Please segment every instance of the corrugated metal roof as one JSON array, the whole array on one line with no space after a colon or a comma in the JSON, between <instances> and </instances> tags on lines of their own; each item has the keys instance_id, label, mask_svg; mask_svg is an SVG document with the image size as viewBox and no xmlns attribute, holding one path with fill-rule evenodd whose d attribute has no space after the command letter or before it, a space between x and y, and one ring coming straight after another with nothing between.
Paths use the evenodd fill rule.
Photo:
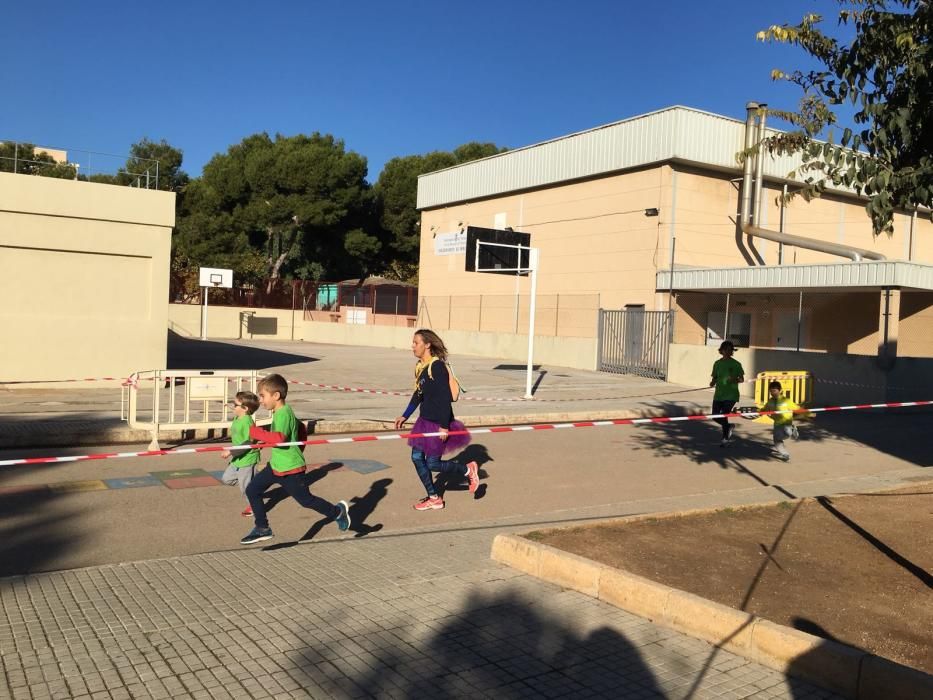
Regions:
<instances>
[{"instance_id":1,"label":"corrugated metal roof","mask_svg":"<svg viewBox=\"0 0 933 700\"><path fill-rule=\"evenodd\" d=\"M933 265L893 261L867 261L860 262L727 268L674 269L672 286L670 269L656 273L656 289L660 291L707 291L780 290L832 289L838 291L844 289L876 289L884 287L895 287L919 290L933 291Z\"/></svg>"},{"instance_id":2,"label":"corrugated metal roof","mask_svg":"<svg viewBox=\"0 0 933 700\"><path fill-rule=\"evenodd\" d=\"M740 171L735 156L744 146L745 122L686 107L677 106L665 109L423 175L418 180L417 205L420 210L619 171L670 160L677 160ZM767 157L763 165L764 176L782 179L801 164L800 157L785 156L780 158Z\"/></svg>"}]
</instances>

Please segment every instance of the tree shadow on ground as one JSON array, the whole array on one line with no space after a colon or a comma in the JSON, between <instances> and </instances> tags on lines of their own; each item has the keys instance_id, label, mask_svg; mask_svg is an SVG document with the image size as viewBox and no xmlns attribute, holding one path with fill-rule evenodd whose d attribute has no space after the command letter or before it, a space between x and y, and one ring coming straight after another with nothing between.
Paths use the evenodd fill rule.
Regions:
<instances>
[{"instance_id":1,"label":"tree shadow on ground","mask_svg":"<svg viewBox=\"0 0 933 700\"><path fill-rule=\"evenodd\" d=\"M836 442L839 448L837 454L840 460L857 458L857 447L865 447L920 466L930 466L933 462L933 455L928 448L930 414L919 409L900 409L893 413L876 410L818 413L811 419L806 418L795 421L799 429L800 441L789 441L788 446L792 454L809 443ZM690 420L638 427L633 438L639 449L649 449L661 457L685 457L698 464L715 464L724 469L731 469L751 474L746 464L749 460L774 459L770 425L756 424L745 418L729 418L735 427L735 440L728 448L720 447L721 427L711 420ZM659 406L665 415L683 415L683 408L677 404L664 402Z\"/></svg>"},{"instance_id":2,"label":"tree shadow on ground","mask_svg":"<svg viewBox=\"0 0 933 700\"><path fill-rule=\"evenodd\" d=\"M356 690L364 697L494 697L498 699L549 697L667 698L636 645L617 631L604 625L588 633L577 631L586 624L578 618L568 624L566 613L555 614L534 603L530 594L512 590L493 594L471 593L459 610L439 616L428 615L423 622L416 617L409 625L392 628L390 636L395 642L373 644L366 663L372 668L351 678ZM306 674L323 685L333 684L319 664L317 650L305 648L295 660Z\"/></svg>"},{"instance_id":3,"label":"tree shadow on ground","mask_svg":"<svg viewBox=\"0 0 933 700\"><path fill-rule=\"evenodd\" d=\"M770 483L748 464L752 461L766 459L772 452L770 433L752 434L743 429L744 418L736 418L729 421L736 426L734 434L737 438L727 447L721 447L722 433L720 425L710 420L691 420L652 425L639 425L632 437L636 450L650 450L660 457L685 457L697 464L713 464L722 469L734 471L748 476L762 486L772 487L784 496L796 497L779 485ZM673 404L663 404L665 415L682 415L680 408Z\"/></svg>"},{"instance_id":4,"label":"tree shadow on ground","mask_svg":"<svg viewBox=\"0 0 933 700\"><path fill-rule=\"evenodd\" d=\"M287 365L308 363L318 361L314 356L266 349L258 347L226 342L186 338L176 333L168 331L167 368L180 370L197 369L231 370L236 369L262 369Z\"/></svg>"},{"instance_id":5,"label":"tree shadow on ground","mask_svg":"<svg viewBox=\"0 0 933 700\"><path fill-rule=\"evenodd\" d=\"M66 493L58 492L44 485L0 486L0 512L3 516L0 525L0 577L27 574L61 568L58 562L62 556L80 546L87 534L73 525L80 512L74 508L68 508L63 500Z\"/></svg>"}]
</instances>

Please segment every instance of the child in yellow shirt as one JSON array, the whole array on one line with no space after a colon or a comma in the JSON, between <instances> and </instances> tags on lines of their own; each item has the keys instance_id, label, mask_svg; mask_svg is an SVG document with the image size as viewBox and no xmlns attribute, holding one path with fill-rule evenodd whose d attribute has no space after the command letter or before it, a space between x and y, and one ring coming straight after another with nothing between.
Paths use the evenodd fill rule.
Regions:
<instances>
[{"instance_id":1,"label":"child in yellow shirt","mask_svg":"<svg viewBox=\"0 0 933 700\"><path fill-rule=\"evenodd\" d=\"M799 438L798 430L794 423L795 414L805 418L810 415L788 397L782 395L782 387L781 382L776 380L769 383L769 389L770 399L761 410L773 420L773 434L774 448L779 458L786 462L790 460L790 455L785 445L785 441L790 438L795 440Z\"/></svg>"}]
</instances>

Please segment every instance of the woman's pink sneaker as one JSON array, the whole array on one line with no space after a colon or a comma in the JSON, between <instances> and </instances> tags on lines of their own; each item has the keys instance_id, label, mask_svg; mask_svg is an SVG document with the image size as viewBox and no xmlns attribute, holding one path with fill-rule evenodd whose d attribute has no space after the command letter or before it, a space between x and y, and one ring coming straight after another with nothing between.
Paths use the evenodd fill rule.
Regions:
<instances>
[{"instance_id":1,"label":"woman's pink sneaker","mask_svg":"<svg viewBox=\"0 0 933 700\"><path fill-rule=\"evenodd\" d=\"M413 507L416 510L422 511L438 509L442 509L446 506L444 500L438 496L434 496L432 497L426 497L417 502Z\"/></svg>"},{"instance_id":2,"label":"woman's pink sneaker","mask_svg":"<svg viewBox=\"0 0 933 700\"><path fill-rule=\"evenodd\" d=\"M467 476L469 484L469 491L472 495L477 491L479 484L478 466L477 462L473 461L466 464L467 472L466 476Z\"/></svg>"}]
</instances>

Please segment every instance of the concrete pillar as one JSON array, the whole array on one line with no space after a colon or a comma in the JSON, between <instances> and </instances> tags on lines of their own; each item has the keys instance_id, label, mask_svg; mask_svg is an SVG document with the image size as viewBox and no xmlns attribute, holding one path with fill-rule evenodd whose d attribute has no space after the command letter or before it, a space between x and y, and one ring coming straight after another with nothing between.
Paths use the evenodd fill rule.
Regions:
<instances>
[{"instance_id":1,"label":"concrete pillar","mask_svg":"<svg viewBox=\"0 0 933 700\"><path fill-rule=\"evenodd\" d=\"M897 357L897 351L900 309L900 301L901 291L897 289L883 289L880 294L880 309L878 339L878 357L892 359Z\"/></svg>"}]
</instances>

